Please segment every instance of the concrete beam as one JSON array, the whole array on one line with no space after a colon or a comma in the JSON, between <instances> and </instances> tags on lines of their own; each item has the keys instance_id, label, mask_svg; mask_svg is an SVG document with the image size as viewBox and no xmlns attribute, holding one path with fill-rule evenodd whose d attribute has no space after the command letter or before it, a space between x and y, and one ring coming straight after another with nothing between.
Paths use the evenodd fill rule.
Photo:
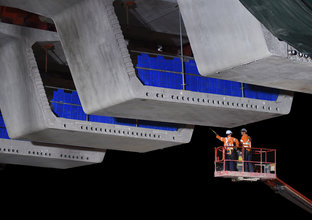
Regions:
<instances>
[{"instance_id":1,"label":"concrete beam","mask_svg":"<svg viewBox=\"0 0 312 220\"><path fill-rule=\"evenodd\" d=\"M97 151L76 149L72 149L68 146L42 144L38 143L34 143L26 141L20 141L14 140L0 139L0 164L10 164L41 167L50 168L65 169L88 165L99 163L103 161L105 155L105 151L101 152Z\"/></svg>"},{"instance_id":2,"label":"concrete beam","mask_svg":"<svg viewBox=\"0 0 312 220\"><path fill-rule=\"evenodd\" d=\"M77 146L100 149L110 149L141 152L145 152L190 142L193 130L193 126L184 127L180 128L176 131L168 131L153 129L91 122L59 118L54 115L50 107L31 47L37 38L30 39L26 38L22 35L17 34L13 37L5 34L2 34L0 38L0 49L1 47L0 62L1 66L0 73L0 104L9 136L14 139L21 139L49 143ZM43 32L48 35L46 40L55 41L55 33L36 30L32 30L34 36L37 36L37 32ZM0 24L0 34L1 30L12 25ZM15 26L18 30L26 28Z\"/></svg>"},{"instance_id":3,"label":"concrete beam","mask_svg":"<svg viewBox=\"0 0 312 220\"><path fill-rule=\"evenodd\" d=\"M117 19L111 0L77 1L73 5L68 5L61 0L50 0L43 3L37 0L26 0L22 1L14 0L0 0L0 4L16 7L52 17L56 25L68 64L84 110L88 114L111 116L188 124L227 127L233 127L255 122L286 114L290 111L292 100L292 94L282 92L276 102L249 99L186 91L143 86L138 79ZM262 55L261 50L257 56ZM61 9L63 6L66 10Z\"/></svg>"},{"instance_id":4,"label":"concrete beam","mask_svg":"<svg viewBox=\"0 0 312 220\"><path fill-rule=\"evenodd\" d=\"M312 88L309 86L312 82L312 76L310 73L312 69L312 62L308 62L304 58L298 59L294 59L288 55L287 44L278 40L259 23L256 19L239 1L215 0L208 1L204 0L178 0L179 5L188 35L199 70L201 75L259 85L269 87L288 90L308 93L312 93Z\"/></svg>"}]
</instances>

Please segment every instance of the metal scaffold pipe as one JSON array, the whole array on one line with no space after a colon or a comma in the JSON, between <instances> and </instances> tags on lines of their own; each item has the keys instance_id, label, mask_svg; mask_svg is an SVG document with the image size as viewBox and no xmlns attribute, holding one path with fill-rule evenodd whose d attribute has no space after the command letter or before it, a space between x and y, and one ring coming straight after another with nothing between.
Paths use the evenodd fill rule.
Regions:
<instances>
[{"instance_id":1,"label":"metal scaffold pipe","mask_svg":"<svg viewBox=\"0 0 312 220\"><path fill-rule=\"evenodd\" d=\"M182 82L183 90L185 90L185 86L186 86L185 82L185 78L184 61L183 44L182 27L182 16L179 8L179 24L180 38L180 42L181 58L181 66L182 72L181 70L182 74Z\"/></svg>"}]
</instances>

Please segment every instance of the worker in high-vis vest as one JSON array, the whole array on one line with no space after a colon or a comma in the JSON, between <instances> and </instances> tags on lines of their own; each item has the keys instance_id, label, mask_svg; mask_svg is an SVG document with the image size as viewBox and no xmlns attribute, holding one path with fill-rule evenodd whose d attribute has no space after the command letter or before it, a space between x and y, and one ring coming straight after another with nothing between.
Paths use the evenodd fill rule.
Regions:
<instances>
[{"instance_id":1,"label":"worker in high-vis vest","mask_svg":"<svg viewBox=\"0 0 312 220\"><path fill-rule=\"evenodd\" d=\"M228 130L226 132L227 137L221 137L218 135L215 137L224 143L225 155L225 170L235 171L235 162L236 158L235 156L234 147L238 147L239 145L239 143L237 139L233 137L232 136L232 131Z\"/></svg>"},{"instance_id":2,"label":"worker in high-vis vest","mask_svg":"<svg viewBox=\"0 0 312 220\"><path fill-rule=\"evenodd\" d=\"M247 131L244 127L242 130L241 128L241 134L242 136L240 140L240 144L241 144L244 157L244 161L252 161L251 143L251 139L249 135L248 136ZM244 172L253 172L253 166L252 162L244 162Z\"/></svg>"}]
</instances>

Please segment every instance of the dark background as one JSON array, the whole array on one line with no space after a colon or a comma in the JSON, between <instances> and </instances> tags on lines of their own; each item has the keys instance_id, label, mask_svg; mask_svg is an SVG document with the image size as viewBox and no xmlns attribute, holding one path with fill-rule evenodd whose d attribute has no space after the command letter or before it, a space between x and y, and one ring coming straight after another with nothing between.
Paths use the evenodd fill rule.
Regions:
<instances>
[{"instance_id":1,"label":"dark background","mask_svg":"<svg viewBox=\"0 0 312 220\"><path fill-rule=\"evenodd\" d=\"M237 219L262 218L275 218L295 216L299 219L311 219L311 215L274 192L261 182L252 183L246 182L232 182L228 179L214 178L214 147L221 144L207 127L196 126L191 143L144 154L113 151L108 151L102 164L95 165L67 170L57 170L8 165L4 170L0 171L0 198L3 203L12 207L24 207L27 211L14 210L13 215L20 212L31 216L42 212L47 216L55 215L59 217L70 216L89 216L83 219L95 219L91 217L98 215L104 218L110 213L114 213L114 219L122 215L128 217L142 217L146 219L157 217L162 219L171 217L178 218L188 216L192 219L231 218ZM277 171L278 177L306 196L312 199L312 185L310 161L312 152L311 105L312 95L295 94L292 110L289 115L276 118L245 126L253 140L253 147L277 148ZM234 135L239 138L240 127L233 129ZM224 135L226 129L214 128L220 135Z\"/></svg>"}]
</instances>

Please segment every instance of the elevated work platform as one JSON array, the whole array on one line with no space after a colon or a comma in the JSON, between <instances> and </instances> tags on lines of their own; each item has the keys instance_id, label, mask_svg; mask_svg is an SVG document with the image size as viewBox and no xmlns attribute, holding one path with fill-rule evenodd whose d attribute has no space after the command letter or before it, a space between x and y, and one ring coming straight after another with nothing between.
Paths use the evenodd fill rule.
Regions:
<instances>
[{"instance_id":1,"label":"elevated work platform","mask_svg":"<svg viewBox=\"0 0 312 220\"><path fill-rule=\"evenodd\" d=\"M246 148L236 147L236 150L233 149L231 158L227 153L224 146L215 148L215 169L214 176L217 177L229 178L233 180L243 180L252 181L274 179L276 178L276 150L272 149L256 148L252 148L246 152L248 150Z\"/></svg>"},{"instance_id":2,"label":"elevated work platform","mask_svg":"<svg viewBox=\"0 0 312 220\"><path fill-rule=\"evenodd\" d=\"M111 1L103 1L97 0L92 2L83 0L66 2L59 0L41 2L36 0L30 0L21 2L16 0L1 0L0 4L19 8L51 17L55 22L68 64L85 113L89 114L146 120L225 127L234 127L267 119L289 113L292 101L292 93L280 92L276 101L261 100L202 92L184 88L189 86L190 82L185 82L177 88L170 88L145 85L136 75L142 75L142 70L135 69L136 63L131 59Z\"/></svg>"},{"instance_id":3,"label":"elevated work platform","mask_svg":"<svg viewBox=\"0 0 312 220\"><path fill-rule=\"evenodd\" d=\"M228 178L232 179L232 181L256 181L260 180L270 187L273 190L292 202L312 214L312 201L284 182L277 177L276 172L276 167L277 163L276 156L276 149L256 148L234 147L222 147L224 146L215 148L215 170L214 175L215 177Z\"/></svg>"},{"instance_id":4,"label":"elevated work platform","mask_svg":"<svg viewBox=\"0 0 312 220\"><path fill-rule=\"evenodd\" d=\"M0 43L1 48L0 61L2 67L0 71L1 80L0 85L0 103L1 109L7 128L9 136L14 139L21 139L49 143L84 147L102 149L112 149L129 151L144 152L177 145L189 142L192 135L193 129L191 126L185 127L180 127L175 130L165 130L141 127L77 120L57 117L52 111L47 98L31 47L37 41L44 41L40 36L44 36L44 40L53 41L58 36L54 33L13 26L11 25L1 24L0 30L4 29ZM29 33L29 35L23 35Z\"/></svg>"},{"instance_id":5,"label":"elevated work platform","mask_svg":"<svg viewBox=\"0 0 312 220\"><path fill-rule=\"evenodd\" d=\"M308 93L312 93L311 85L312 81L312 77L310 73L312 68L312 63L306 58L302 56L297 59L293 59L293 56L289 54L289 46L284 42L280 41L276 38L265 28L256 19L239 1L215 0L211 1L199 0L178 0L179 5L187 32L199 70L201 75L264 86L268 87ZM284 31L280 31L282 36Z\"/></svg>"}]
</instances>

